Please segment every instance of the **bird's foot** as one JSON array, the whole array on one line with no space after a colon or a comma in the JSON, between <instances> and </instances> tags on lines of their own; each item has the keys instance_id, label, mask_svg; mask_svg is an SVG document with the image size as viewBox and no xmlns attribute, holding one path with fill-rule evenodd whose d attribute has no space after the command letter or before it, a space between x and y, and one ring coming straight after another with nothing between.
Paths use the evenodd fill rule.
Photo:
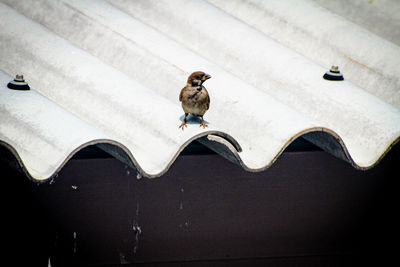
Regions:
<instances>
[{"instance_id":1,"label":"bird's foot","mask_svg":"<svg viewBox=\"0 0 400 267\"><path fill-rule=\"evenodd\" d=\"M186 122L186 120L183 120L180 126L178 127L183 129L182 130L183 132L185 126L186 127L187 127Z\"/></svg>"},{"instance_id":2,"label":"bird's foot","mask_svg":"<svg viewBox=\"0 0 400 267\"><path fill-rule=\"evenodd\" d=\"M201 127L205 128L209 126L205 124L204 120L202 120L200 124L200 128Z\"/></svg>"}]
</instances>

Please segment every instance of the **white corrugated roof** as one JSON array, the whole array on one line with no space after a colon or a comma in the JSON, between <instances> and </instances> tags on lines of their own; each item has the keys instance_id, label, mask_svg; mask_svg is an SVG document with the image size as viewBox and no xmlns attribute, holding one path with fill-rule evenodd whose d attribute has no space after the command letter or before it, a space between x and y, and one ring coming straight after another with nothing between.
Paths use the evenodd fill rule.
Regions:
<instances>
[{"instance_id":1,"label":"white corrugated roof","mask_svg":"<svg viewBox=\"0 0 400 267\"><path fill-rule=\"evenodd\" d=\"M272 164L286 146L299 136L303 136L329 152L348 161L358 168L364 169L375 165L400 136L400 50L395 37L385 31L379 36L379 27L370 28L357 18L351 20L335 13L335 6L323 7L316 1L306 0L298 1L182 1L135 1L113 0L106 1L50 0L0 0L0 8L0 142L12 150L31 178L42 181L55 174L76 151L89 144L97 144L148 177L160 176L165 172L185 146L196 139L251 171L263 170ZM192 123L183 131L178 129L183 112L177 97L190 72L202 70L213 76L205 84L211 96L210 110L204 115L209 127L203 129ZM31 87L30 91L8 90L7 84L15 74L22 74ZM345 77L344 81L328 81L321 78L331 65L338 65ZM394 8L383 10L394 18L400 3L389 1ZM375 10L370 7L362 9L361 19Z\"/></svg>"}]
</instances>

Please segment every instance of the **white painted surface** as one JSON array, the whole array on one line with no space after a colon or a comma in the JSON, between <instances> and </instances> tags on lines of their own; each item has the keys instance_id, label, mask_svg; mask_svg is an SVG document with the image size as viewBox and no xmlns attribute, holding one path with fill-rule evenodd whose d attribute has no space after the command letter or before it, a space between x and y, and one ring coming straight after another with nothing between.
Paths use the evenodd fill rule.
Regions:
<instances>
[{"instance_id":1,"label":"white painted surface","mask_svg":"<svg viewBox=\"0 0 400 267\"><path fill-rule=\"evenodd\" d=\"M400 5L398 0L351 0L353 1L343 0L328 1L324 0L313 0L313 1L350 21L355 23L372 32L375 34L384 38L395 44L400 45Z\"/></svg>"},{"instance_id":2,"label":"white painted surface","mask_svg":"<svg viewBox=\"0 0 400 267\"><path fill-rule=\"evenodd\" d=\"M400 112L398 108L364 90L347 80L343 82L331 82L321 79L327 69L244 23L207 2L171 1L79 1L73 0L45 1L24 1L2 0L8 5L0 4L0 70L11 75L22 73L33 90L26 92L11 91L4 86L10 77L1 72L0 108L9 112L0 119L0 140L12 146L33 178L39 180L49 178L78 147L98 139L122 147L142 174L149 177L158 176L165 172L185 145L195 138L209 134L218 134L240 144L242 152L233 152L246 170L260 170L272 164L286 146L296 137L309 131L325 130L342 140L341 144L355 166L365 168L374 165L400 135ZM210 110L204 115L209 126L205 131L193 123L183 132L178 128L183 111L178 100L179 93L190 73L202 69L213 76L205 84L211 96ZM46 115L28 118L21 116L25 106L9 104L23 100L38 108L37 113L45 114L49 110L58 110ZM12 125L21 129L35 128L40 134L24 130L10 130ZM283 14L285 5L275 3ZM194 9L199 15L191 16ZM299 15L308 13L303 10Z\"/></svg>"},{"instance_id":3,"label":"white painted surface","mask_svg":"<svg viewBox=\"0 0 400 267\"><path fill-rule=\"evenodd\" d=\"M172 1L141 1L109 0L114 4L125 10L132 16L148 24L211 61L250 84L275 98L315 121L321 126L332 129L340 135L358 165L368 166L380 156L379 151L384 151L399 134L398 126L399 118L398 108L379 100L348 81L336 83L320 79L327 70L298 53L286 47L244 23L236 19L207 2L178 0ZM313 23L313 19L324 17L328 20L332 19L318 9L310 9L306 2L295 9L291 8L287 1L267 1L262 4L271 5L293 17L299 16L298 24L311 24L315 27L314 31L327 29L320 23ZM400 73L398 67L400 63L399 58L393 56L394 45L386 47L387 42L378 38L370 38L384 52L385 61L380 60L395 76L399 81ZM394 92L391 88L384 88L392 92L391 96L399 102L399 88L396 87ZM373 62L378 53L363 53L367 59ZM350 37L357 29L344 28L343 32ZM374 149L379 156L373 156L365 151L366 147ZM345 24L337 19L331 27L340 27ZM351 41L362 42L356 35ZM371 145L371 136L375 136L377 140ZM202 15L187 16L194 12Z\"/></svg>"},{"instance_id":4,"label":"white painted surface","mask_svg":"<svg viewBox=\"0 0 400 267\"><path fill-rule=\"evenodd\" d=\"M104 140L108 138L105 134L85 123L81 120L56 104L52 102L33 90L26 91L10 90L6 86L11 77L0 71L0 140L7 143L15 149L32 177L35 179L41 179L49 177L57 170L75 149L85 144L94 140Z\"/></svg>"},{"instance_id":5,"label":"white painted surface","mask_svg":"<svg viewBox=\"0 0 400 267\"><path fill-rule=\"evenodd\" d=\"M393 37L399 39L400 28L395 26L400 24L400 1L383 1L391 3L392 9L385 8L385 15L377 15L378 6L383 7L382 1L377 1L372 5L365 1L358 0L354 1L317 1L319 5L312 0L287 0L283 1L275 0L260 1L256 0L235 0L231 1L215 0L208 0L212 3L233 16L253 27L263 34L294 50L327 69L334 65L338 65L346 78L374 95L395 106L400 107L400 53L400 47L395 43L388 41L355 23L342 17L318 5L331 6L333 10L342 13L351 13L354 21L358 21L362 18L374 27L375 31L383 32L390 31ZM386 24L379 18L385 17ZM366 11L365 6L371 7ZM373 21L380 21L378 24Z\"/></svg>"}]
</instances>

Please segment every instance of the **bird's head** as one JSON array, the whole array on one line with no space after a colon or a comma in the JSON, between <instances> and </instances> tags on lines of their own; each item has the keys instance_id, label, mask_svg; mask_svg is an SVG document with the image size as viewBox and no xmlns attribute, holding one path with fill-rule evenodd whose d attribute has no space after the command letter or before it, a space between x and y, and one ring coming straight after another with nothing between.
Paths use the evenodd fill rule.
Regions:
<instances>
[{"instance_id":1,"label":"bird's head","mask_svg":"<svg viewBox=\"0 0 400 267\"><path fill-rule=\"evenodd\" d=\"M187 84L193 86L199 86L200 90L201 89L201 85L208 79L212 78L211 77L210 75L200 71L196 71L198 72L194 72L188 77Z\"/></svg>"}]
</instances>

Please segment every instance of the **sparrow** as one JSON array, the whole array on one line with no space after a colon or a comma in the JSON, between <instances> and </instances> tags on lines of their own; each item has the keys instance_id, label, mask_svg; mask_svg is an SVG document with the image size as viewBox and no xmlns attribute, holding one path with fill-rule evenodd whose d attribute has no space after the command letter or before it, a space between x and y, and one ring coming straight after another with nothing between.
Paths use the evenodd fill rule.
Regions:
<instances>
[{"instance_id":1,"label":"sparrow","mask_svg":"<svg viewBox=\"0 0 400 267\"><path fill-rule=\"evenodd\" d=\"M198 72L194 72L188 77L186 86L182 89L179 96L179 100L185 113L185 116L179 128L182 128L183 131L186 126L186 120L189 113L196 116L201 117L200 127L208 127L205 123L203 117L206 111L209 109L210 101L209 95L206 89L202 84L207 80L211 78L211 76L201 71L196 71Z\"/></svg>"}]
</instances>

